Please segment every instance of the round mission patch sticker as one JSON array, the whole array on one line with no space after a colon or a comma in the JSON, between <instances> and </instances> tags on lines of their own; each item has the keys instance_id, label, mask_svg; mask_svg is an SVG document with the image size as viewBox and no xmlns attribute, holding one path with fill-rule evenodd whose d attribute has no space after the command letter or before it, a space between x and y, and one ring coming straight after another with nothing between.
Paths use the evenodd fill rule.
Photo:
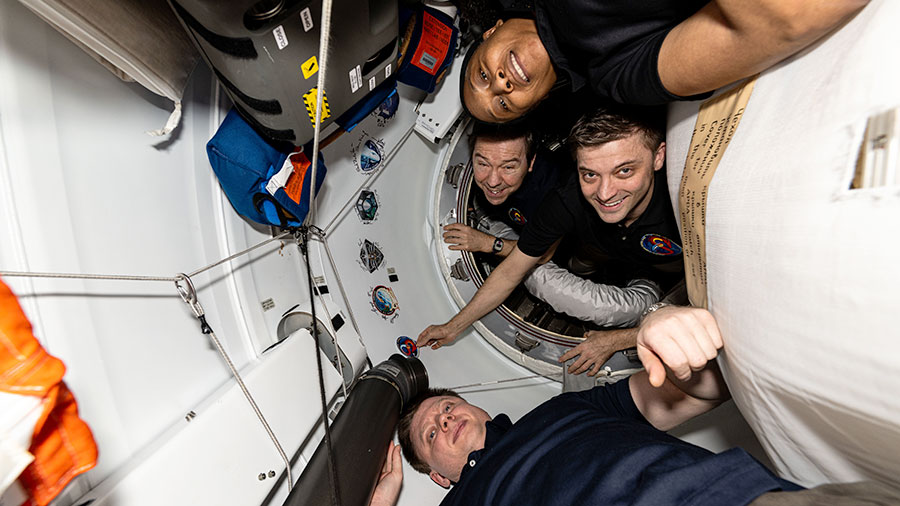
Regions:
<instances>
[{"instance_id":1,"label":"round mission patch sticker","mask_svg":"<svg viewBox=\"0 0 900 506\"><path fill-rule=\"evenodd\" d=\"M415 341L413 341L410 337L406 336L400 336L397 340L397 345L398 349L404 356L409 357L418 357L418 349Z\"/></svg>"},{"instance_id":2,"label":"round mission patch sticker","mask_svg":"<svg viewBox=\"0 0 900 506\"><path fill-rule=\"evenodd\" d=\"M682 253L682 247L674 241L666 237L656 234L645 234L641 239L641 247L646 251L652 254L662 256L674 256Z\"/></svg>"},{"instance_id":3,"label":"round mission patch sticker","mask_svg":"<svg viewBox=\"0 0 900 506\"><path fill-rule=\"evenodd\" d=\"M398 309L398 301L391 288L380 285L373 289L371 297L373 306L381 315L389 316L393 315Z\"/></svg>"}]
</instances>

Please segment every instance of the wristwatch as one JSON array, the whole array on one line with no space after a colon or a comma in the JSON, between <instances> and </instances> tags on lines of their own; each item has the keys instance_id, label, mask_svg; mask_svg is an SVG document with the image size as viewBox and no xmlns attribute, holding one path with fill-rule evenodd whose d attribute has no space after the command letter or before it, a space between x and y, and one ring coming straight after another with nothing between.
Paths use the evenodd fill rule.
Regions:
<instances>
[{"instance_id":1,"label":"wristwatch","mask_svg":"<svg viewBox=\"0 0 900 506\"><path fill-rule=\"evenodd\" d=\"M649 314L662 308L671 305L667 303L662 301L654 303L650 306L643 312L641 316L641 321Z\"/></svg>"},{"instance_id":2,"label":"wristwatch","mask_svg":"<svg viewBox=\"0 0 900 506\"><path fill-rule=\"evenodd\" d=\"M492 252L496 254L500 253L503 249L504 243L503 239L502 239L498 237L494 240L492 248Z\"/></svg>"}]
</instances>

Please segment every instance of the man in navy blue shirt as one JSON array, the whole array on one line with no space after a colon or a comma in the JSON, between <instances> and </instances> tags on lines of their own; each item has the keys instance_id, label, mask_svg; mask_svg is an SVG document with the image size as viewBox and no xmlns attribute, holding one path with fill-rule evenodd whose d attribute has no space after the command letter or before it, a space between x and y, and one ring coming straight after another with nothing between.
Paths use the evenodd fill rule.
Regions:
<instances>
[{"instance_id":1,"label":"man in navy blue shirt","mask_svg":"<svg viewBox=\"0 0 900 506\"><path fill-rule=\"evenodd\" d=\"M625 504L655 506L676 505L728 505L891 504L898 499L894 492L870 482L826 486L832 488L791 493L803 488L775 476L746 452L738 448L715 454L662 432L718 405L730 396L714 360L723 342L712 314L699 308L664 306L646 315L637 331L637 349L645 370L613 385L596 387L589 391L562 394L538 406L514 424L505 414L494 417L448 390L431 391L414 400L405 410L397 427L400 446L391 448L371 506L394 505L402 482L399 447L414 469L429 475L441 487L453 487L440 505L552 505Z\"/></svg>"},{"instance_id":2,"label":"man in navy blue shirt","mask_svg":"<svg viewBox=\"0 0 900 506\"><path fill-rule=\"evenodd\" d=\"M647 370L611 386L557 396L534 409L513 425L504 414L492 419L486 412L445 391L421 401L408 409L397 428L403 452L416 470L427 471L434 482L445 487L456 484L441 505L466 504L606 504L629 503L659 505L676 503L721 505L730 488L739 487L743 505L764 492L786 486L740 449L716 455L661 432L711 409L729 397L716 366L704 367L723 344L715 321L706 310L690 308L663 308L649 314L638 337L638 350ZM689 332L665 332L676 323L687 326ZM663 363L667 365L671 374L666 375Z\"/></svg>"}]
</instances>

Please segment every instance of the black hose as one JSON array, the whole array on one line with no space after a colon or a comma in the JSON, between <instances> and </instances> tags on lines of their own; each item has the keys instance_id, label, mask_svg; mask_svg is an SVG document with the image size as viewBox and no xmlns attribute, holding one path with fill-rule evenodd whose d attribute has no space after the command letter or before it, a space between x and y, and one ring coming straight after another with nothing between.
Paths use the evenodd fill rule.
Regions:
<instances>
[{"instance_id":1,"label":"black hose","mask_svg":"<svg viewBox=\"0 0 900 506\"><path fill-rule=\"evenodd\" d=\"M395 354L366 373L358 380L331 427L333 453L332 461L337 470L337 490L343 506L366 506L370 500L385 459L389 442L404 406L419 393L428 387L427 373L422 363L417 359ZM329 469L328 448L323 441L316 450L283 506L320 506L330 504L333 492L327 485L329 481Z\"/></svg>"}]
</instances>

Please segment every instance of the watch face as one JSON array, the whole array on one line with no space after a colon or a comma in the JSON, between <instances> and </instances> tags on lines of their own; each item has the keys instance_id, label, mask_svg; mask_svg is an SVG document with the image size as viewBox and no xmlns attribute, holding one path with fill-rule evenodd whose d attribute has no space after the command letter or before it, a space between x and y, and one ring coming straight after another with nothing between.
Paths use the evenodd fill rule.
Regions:
<instances>
[{"instance_id":1,"label":"watch face","mask_svg":"<svg viewBox=\"0 0 900 506\"><path fill-rule=\"evenodd\" d=\"M502 239L501 238L497 238L494 242L493 247L493 252L498 253L502 251L503 247L504 244Z\"/></svg>"}]
</instances>

